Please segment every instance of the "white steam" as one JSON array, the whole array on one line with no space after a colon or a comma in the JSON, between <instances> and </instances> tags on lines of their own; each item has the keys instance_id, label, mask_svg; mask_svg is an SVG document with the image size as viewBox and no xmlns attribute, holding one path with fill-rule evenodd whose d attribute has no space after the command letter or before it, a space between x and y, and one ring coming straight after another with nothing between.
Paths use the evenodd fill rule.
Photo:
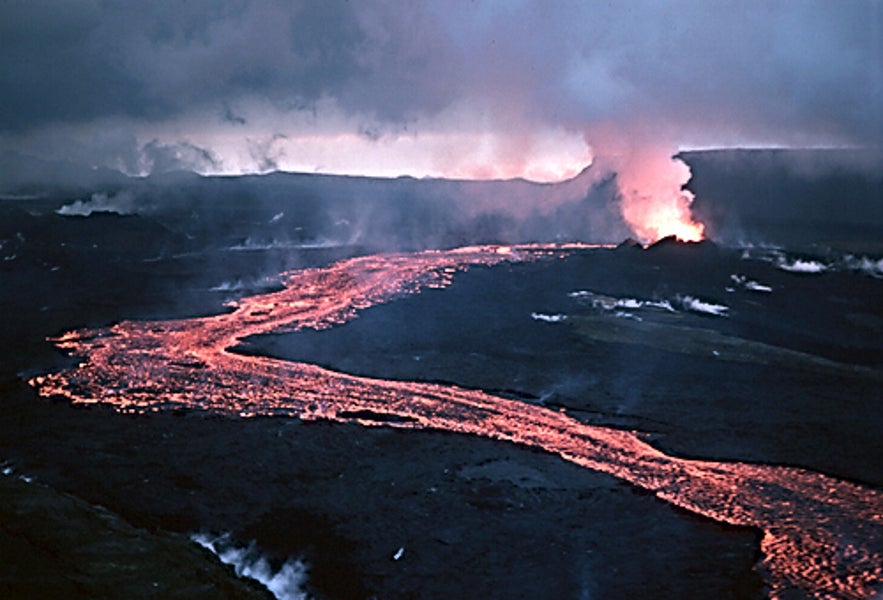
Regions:
<instances>
[{"instance_id":1,"label":"white steam","mask_svg":"<svg viewBox=\"0 0 883 600\"><path fill-rule=\"evenodd\" d=\"M669 312L676 312L670 301L666 300L654 300L630 298L617 298L600 294L585 290L570 292L568 296L572 298L582 299L590 303L593 308L608 311L613 311L617 309L625 309L634 310L646 308L660 309Z\"/></svg>"},{"instance_id":2,"label":"white steam","mask_svg":"<svg viewBox=\"0 0 883 600\"><path fill-rule=\"evenodd\" d=\"M776 266L781 270L796 273L807 273L812 274L824 272L828 270L828 266L820 262L811 260L795 259L791 261L783 259L777 262Z\"/></svg>"},{"instance_id":3,"label":"white steam","mask_svg":"<svg viewBox=\"0 0 883 600\"><path fill-rule=\"evenodd\" d=\"M249 289L250 286L244 283L242 279L237 279L234 281L226 280L219 284L210 288L209 291L218 292L237 292Z\"/></svg>"},{"instance_id":4,"label":"white steam","mask_svg":"<svg viewBox=\"0 0 883 600\"><path fill-rule=\"evenodd\" d=\"M766 293L770 293L774 290L771 286L759 283L758 281L748 279L746 276L734 274L730 276L730 278L736 286L742 287L747 290L757 292Z\"/></svg>"},{"instance_id":5,"label":"white steam","mask_svg":"<svg viewBox=\"0 0 883 600\"><path fill-rule=\"evenodd\" d=\"M617 317L633 319L639 321L644 320L630 311L644 310L648 309L670 313L677 313L677 309L716 316L727 316L728 306L704 301L689 295L677 295L671 300L652 300L633 298L618 298L596 293L586 290L570 292L568 296L589 305L594 309Z\"/></svg>"},{"instance_id":6,"label":"white steam","mask_svg":"<svg viewBox=\"0 0 883 600\"><path fill-rule=\"evenodd\" d=\"M535 320L550 323L557 323L566 320L567 316L563 314L546 314L542 313L532 312L531 317Z\"/></svg>"},{"instance_id":7,"label":"white steam","mask_svg":"<svg viewBox=\"0 0 883 600\"><path fill-rule=\"evenodd\" d=\"M716 316L727 316L728 306L704 301L689 295L677 296L677 301L686 309L694 312Z\"/></svg>"},{"instance_id":8,"label":"white steam","mask_svg":"<svg viewBox=\"0 0 883 600\"><path fill-rule=\"evenodd\" d=\"M233 542L228 534L217 536L201 533L195 533L190 536L192 541L207 549L217 556L222 563L233 566L237 576L253 579L261 583L279 600L305 600L309 597L304 589L307 578L307 567L301 560L289 559L279 569L274 569L266 558L262 556L254 543L244 547Z\"/></svg>"},{"instance_id":9,"label":"white steam","mask_svg":"<svg viewBox=\"0 0 883 600\"><path fill-rule=\"evenodd\" d=\"M14 476L18 479L24 482L29 484L34 481L32 477L25 475L21 473L17 473L15 469L9 461L0 462L0 473L5 476Z\"/></svg>"},{"instance_id":10,"label":"white steam","mask_svg":"<svg viewBox=\"0 0 883 600\"><path fill-rule=\"evenodd\" d=\"M297 242L273 239L265 240L261 240L248 237L242 242L226 248L231 251L240 252L262 251L275 250L300 250L339 248L348 244L326 239L319 239L307 242Z\"/></svg>"},{"instance_id":11,"label":"white steam","mask_svg":"<svg viewBox=\"0 0 883 600\"><path fill-rule=\"evenodd\" d=\"M93 193L88 201L78 200L70 204L65 205L56 210L57 214L64 216L72 216L87 217L95 213L112 213L120 215L129 215L137 212L137 204L134 195L128 191L123 191L110 197L105 193Z\"/></svg>"},{"instance_id":12,"label":"white steam","mask_svg":"<svg viewBox=\"0 0 883 600\"><path fill-rule=\"evenodd\" d=\"M864 256L857 257L850 255L846 255L843 260L844 267L850 270L862 272L874 278L883 279L883 258L875 259Z\"/></svg>"},{"instance_id":13,"label":"white steam","mask_svg":"<svg viewBox=\"0 0 883 600\"><path fill-rule=\"evenodd\" d=\"M878 279L883 279L883 258L849 254L840 254L830 249L825 252L824 262L820 259L805 258L790 256L779 247L757 247L748 245L743 248L742 258L746 260L757 260L769 263L780 270L800 274L814 274L849 271L866 275Z\"/></svg>"}]
</instances>

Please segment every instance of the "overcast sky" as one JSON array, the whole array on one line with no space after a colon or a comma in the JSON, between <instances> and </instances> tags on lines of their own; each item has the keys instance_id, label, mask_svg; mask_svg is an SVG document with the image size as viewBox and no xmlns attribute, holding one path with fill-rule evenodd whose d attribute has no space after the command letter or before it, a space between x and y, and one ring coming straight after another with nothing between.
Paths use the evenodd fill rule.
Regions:
<instances>
[{"instance_id":1,"label":"overcast sky","mask_svg":"<svg viewBox=\"0 0 883 600\"><path fill-rule=\"evenodd\" d=\"M108 166L135 173L188 167L204 172L261 172L273 169L420 176L563 178L575 174L595 156L618 155L637 147L673 150L687 147L880 145L883 141L883 4L880 0L774 1L574 1L544 0L456 1L304 1L190 0L172 1L0 0L0 149Z\"/></svg>"}]
</instances>

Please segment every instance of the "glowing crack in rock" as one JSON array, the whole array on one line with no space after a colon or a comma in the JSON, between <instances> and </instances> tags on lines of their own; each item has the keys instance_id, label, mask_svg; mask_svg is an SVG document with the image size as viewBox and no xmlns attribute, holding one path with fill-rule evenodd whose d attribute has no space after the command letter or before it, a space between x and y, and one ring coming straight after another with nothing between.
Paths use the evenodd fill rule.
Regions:
<instances>
[{"instance_id":1,"label":"glowing crack in rock","mask_svg":"<svg viewBox=\"0 0 883 600\"><path fill-rule=\"evenodd\" d=\"M315 365L237 354L228 350L245 337L264 333L326 328L354 318L359 310L428 288L444 288L458 271L477 266L487 266L565 256L568 246L501 247L485 246L443 251L367 256L340 261L327 267L287 273L283 290L242 299L229 314L173 321L123 322L106 329L73 331L53 341L60 347L84 359L76 368L30 380L42 396L63 396L78 404L107 403L124 412L148 412L188 408L242 416L277 415L404 428L460 432L540 448L586 468L607 473L652 492L669 503L727 524L755 527L763 531L761 571L775 599L797 591L815 598L868 598L878 590L883 572L883 492L798 468L687 459L666 455L631 432L584 424L560 412L455 386L385 380L341 374Z\"/></svg>"}]
</instances>

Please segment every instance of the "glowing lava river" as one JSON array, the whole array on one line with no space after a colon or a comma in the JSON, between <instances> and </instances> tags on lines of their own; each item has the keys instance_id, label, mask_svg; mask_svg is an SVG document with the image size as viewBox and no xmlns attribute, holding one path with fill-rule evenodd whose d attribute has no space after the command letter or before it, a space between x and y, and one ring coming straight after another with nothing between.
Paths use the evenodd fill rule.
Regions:
<instances>
[{"instance_id":1,"label":"glowing lava river","mask_svg":"<svg viewBox=\"0 0 883 600\"><path fill-rule=\"evenodd\" d=\"M173 321L123 322L106 329L73 331L53 341L61 348L83 359L75 369L33 378L30 383L45 397L65 397L75 403L107 403L126 413L193 409L240 416L272 415L464 433L540 448L584 467L609 474L650 491L671 504L718 521L761 529L763 559L759 566L773 598L796 593L821 598L863 598L873 596L883 579L883 492L799 468L687 459L667 455L640 439L635 432L588 425L557 411L456 386L375 379L338 373L314 365L239 354L229 351L247 336L277 332L327 328L354 318L359 310L431 287L445 287L457 272L472 267L564 257L567 246L484 247L369 256L344 260L327 267L286 273L283 290L242 299L226 314Z\"/></svg>"}]
</instances>

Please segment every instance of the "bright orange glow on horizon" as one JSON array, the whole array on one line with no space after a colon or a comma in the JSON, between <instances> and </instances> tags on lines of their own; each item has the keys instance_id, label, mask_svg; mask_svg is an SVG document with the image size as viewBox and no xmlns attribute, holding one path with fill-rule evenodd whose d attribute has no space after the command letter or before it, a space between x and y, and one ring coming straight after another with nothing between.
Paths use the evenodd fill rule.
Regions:
<instances>
[{"instance_id":1,"label":"bright orange glow on horizon","mask_svg":"<svg viewBox=\"0 0 883 600\"><path fill-rule=\"evenodd\" d=\"M248 417L260 415L359 423L364 425L457 432L539 448L584 467L609 474L641 488L674 505L718 521L762 530L760 568L774 598L790 597L795 590L809 597L867 598L873 595L883 579L883 492L798 468L736 462L694 460L667 455L643 440L639 433L589 425L553 409L448 385L378 379L348 375L309 364L234 353L229 350L247 336L303 329L323 329L354 319L360 310L429 288L445 288L457 272L468 268L563 257L568 249L554 244L504 247L478 246L455 250L364 256L287 274L282 290L239 300L231 313L173 321L123 322L106 329L73 331L54 340L57 346L84 359L76 368L33 378L30 382L43 397L62 396L77 404L106 403L127 414L189 409Z\"/></svg>"}]
</instances>

